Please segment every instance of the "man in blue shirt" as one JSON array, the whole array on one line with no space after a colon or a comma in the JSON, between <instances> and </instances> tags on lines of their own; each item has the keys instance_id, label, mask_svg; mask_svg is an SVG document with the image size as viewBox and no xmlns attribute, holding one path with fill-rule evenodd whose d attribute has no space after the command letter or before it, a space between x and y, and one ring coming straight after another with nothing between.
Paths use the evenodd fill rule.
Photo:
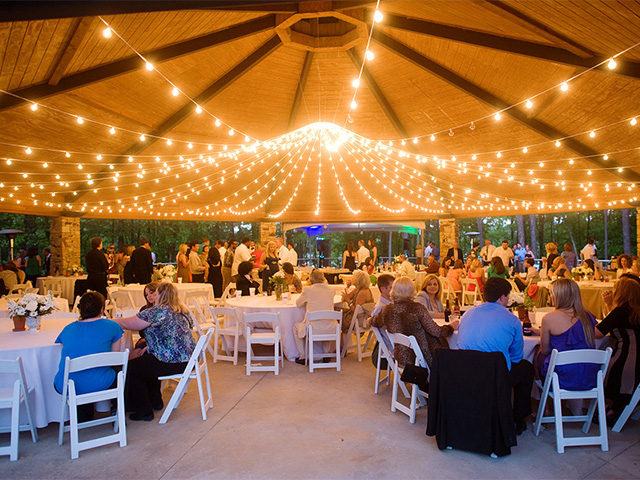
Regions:
<instances>
[{"instance_id":1,"label":"man in blue shirt","mask_svg":"<svg viewBox=\"0 0 640 480\"><path fill-rule=\"evenodd\" d=\"M525 272L524 265L526 250L522 246L522 245L518 243L515 248L514 253L514 258L515 270L517 273L521 273Z\"/></svg>"},{"instance_id":2,"label":"man in blue shirt","mask_svg":"<svg viewBox=\"0 0 640 480\"><path fill-rule=\"evenodd\" d=\"M509 373L510 382L513 389L513 414L516 425L516 434L521 434L526 428L525 418L532 414L530 398L534 375L534 370L531 363L523 359L523 338L522 325L517 317L506 308L511 287L510 283L504 279L497 277L491 277L484 285L484 295L486 303L470 309L462 316L458 336L458 348L486 352L501 352L505 357Z\"/></svg>"}]
</instances>

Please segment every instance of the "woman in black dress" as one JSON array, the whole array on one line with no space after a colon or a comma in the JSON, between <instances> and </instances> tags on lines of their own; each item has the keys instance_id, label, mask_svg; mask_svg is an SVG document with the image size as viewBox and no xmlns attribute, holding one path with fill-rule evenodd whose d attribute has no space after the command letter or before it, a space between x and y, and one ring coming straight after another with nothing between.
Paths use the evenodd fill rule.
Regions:
<instances>
[{"instance_id":1,"label":"woman in black dress","mask_svg":"<svg viewBox=\"0 0 640 480\"><path fill-rule=\"evenodd\" d=\"M353 242L349 242L343 255L343 268L345 268L352 272L356 269L356 251Z\"/></svg>"},{"instance_id":2,"label":"woman in black dress","mask_svg":"<svg viewBox=\"0 0 640 480\"><path fill-rule=\"evenodd\" d=\"M276 273L279 271L278 259L276 251L276 243L270 240L267 245L265 254L261 256L259 262L260 276L263 281L263 292L270 294L272 289L269 279Z\"/></svg>"},{"instance_id":3,"label":"woman in black dress","mask_svg":"<svg viewBox=\"0 0 640 480\"><path fill-rule=\"evenodd\" d=\"M213 288L215 298L221 298L223 291L223 284L222 269L221 258L218 247L214 246L209 249L207 260L209 267L207 282L211 284Z\"/></svg>"}]
</instances>

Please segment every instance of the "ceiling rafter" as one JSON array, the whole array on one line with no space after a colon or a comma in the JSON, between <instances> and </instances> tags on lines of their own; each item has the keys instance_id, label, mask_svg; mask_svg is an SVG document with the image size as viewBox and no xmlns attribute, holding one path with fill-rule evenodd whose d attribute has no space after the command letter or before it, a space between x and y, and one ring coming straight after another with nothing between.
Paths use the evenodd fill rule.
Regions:
<instances>
[{"instance_id":1,"label":"ceiling rafter","mask_svg":"<svg viewBox=\"0 0 640 480\"><path fill-rule=\"evenodd\" d=\"M199 37L146 52L142 54L156 65L160 63L178 58L201 50L220 45L268 30L273 29L276 25L275 15L269 15L245 22ZM35 102L62 93L77 89L101 81L136 71L142 69L142 60L136 55L61 78L57 85L40 84L12 91L11 93ZM24 104L24 100L9 95L5 95L0 98L0 112Z\"/></svg>"},{"instance_id":2,"label":"ceiling rafter","mask_svg":"<svg viewBox=\"0 0 640 480\"><path fill-rule=\"evenodd\" d=\"M297 85L295 96L293 101L287 126L287 131L291 131L296 120L300 104L303 98L304 92L314 55L314 52L310 51L306 51L306 54Z\"/></svg>"},{"instance_id":3,"label":"ceiling rafter","mask_svg":"<svg viewBox=\"0 0 640 480\"><path fill-rule=\"evenodd\" d=\"M614 162L601 160L602 153L597 151L574 138L567 138L567 134L558 130L552 126L536 119L528 117L526 113L511 105L507 102L423 55L382 32L374 29L373 39L380 44L395 54L408 61L487 105L500 111L505 115L517 121L531 130L551 140L564 139L562 143L563 147L576 153L589 162L599 167L610 169L618 166ZM635 182L640 182L640 174L628 169L622 172L611 169L610 173L626 181Z\"/></svg>"},{"instance_id":4,"label":"ceiling rafter","mask_svg":"<svg viewBox=\"0 0 640 480\"><path fill-rule=\"evenodd\" d=\"M383 26L478 46L552 62L588 69L599 63L606 61L609 57L602 55L592 55L586 58L561 48L513 38L500 36L459 27L455 27L418 19L389 14L385 14ZM618 59L618 65L615 70L608 69L606 64L594 69L600 72L614 74L640 79L640 62Z\"/></svg>"},{"instance_id":5,"label":"ceiling rafter","mask_svg":"<svg viewBox=\"0 0 640 480\"><path fill-rule=\"evenodd\" d=\"M194 113L194 102L199 105L204 105L227 88L281 46L281 41L277 35L271 38L194 98L192 102L188 102L149 134L145 142L136 142L111 163L116 164L122 164L131 156L137 155L148 148L166 134ZM93 190L97 185L112 177L110 168L105 168L94 176L94 186L78 189L77 195L67 194L65 198L65 204L71 204L76 203L85 195Z\"/></svg>"},{"instance_id":6,"label":"ceiling rafter","mask_svg":"<svg viewBox=\"0 0 640 480\"><path fill-rule=\"evenodd\" d=\"M89 31L89 29L94 20L94 17L84 17L76 19L76 27L75 28L66 45L62 50L59 59L54 63L52 71L49 76L48 85L56 86L63 76L67 68L73 59L77 51L79 46Z\"/></svg>"}]
</instances>

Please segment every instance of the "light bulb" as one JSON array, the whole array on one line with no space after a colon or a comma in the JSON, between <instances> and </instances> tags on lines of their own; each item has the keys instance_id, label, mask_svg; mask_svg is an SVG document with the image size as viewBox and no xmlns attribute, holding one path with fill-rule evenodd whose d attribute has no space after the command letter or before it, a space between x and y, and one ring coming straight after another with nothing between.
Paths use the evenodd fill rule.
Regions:
<instances>
[{"instance_id":1,"label":"light bulb","mask_svg":"<svg viewBox=\"0 0 640 480\"><path fill-rule=\"evenodd\" d=\"M96 158L98 159L96 160L102 160L102 158L103 158L101 154L98 154Z\"/></svg>"},{"instance_id":2,"label":"light bulb","mask_svg":"<svg viewBox=\"0 0 640 480\"><path fill-rule=\"evenodd\" d=\"M48 164L46 161L44 164L43 162L43 167L46 168L48 168Z\"/></svg>"},{"instance_id":3,"label":"light bulb","mask_svg":"<svg viewBox=\"0 0 640 480\"><path fill-rule=\"evenodd\" d=\"M494 117L495 120L498 121L501 119L501 115L500 112L497 112Z\"/></svg>"},{"instance_id":4,"label":"light bulb","mask_svg":"<svg viewBox=\"0 0 640 480\"><path fill-rule=\"evenodd\" d=\"M81 117L77 117L77 123L79 124L83 124L84 122L83 118Z\"/></svg>"},{"instance_id":5,"label":"light bulb","mask_svg":"<svg viewBox=\"0 0 640 480\"><path fill-rule=\"evenodd\" d=\"M202 113L202 108L198 105L197 104L195 111L198 114Z\"/></svg>"},{"instance_id":6,"label":"light bulb","mask_svg":"<svg viewBox=\"0 0 640 480\"><path fill-rule=\"evenodd\" d=\"M221 123L219 119L216 119L215 121L215 125L216 127L220 127L221 125Z\"/></svg>"},{"instance_id":7,"label":"light bulb","mask_svg":"<svg viewBox=\"0 0 640 480\"><path fill-rule=\"evenodd\" d=\"M355 109L357 108L357 104L355 100L353 100L350 105L351 109Z\"/></svg>"},{"instance_id":8,"label":"light bulb","mask_svg":"<svg viewBox=\"0 0 640 480\"><path fill-rule=\"evenodd\" d=\"M454 132L451 128L448 134L450 135L448 136L454 136Z\"/></svg>"},{"instance_id":9,"label":"light bulb","mask_svg":"<svg viewBox=\"0 0 640 480\"><path fill-rule=\"evenodd\" d=\"M436 139L435 135L432 134L430 137L431 142L432 141L435 141Z\"/></svg>"},{"instance_id":10,"label":"light bulb","mask_svg":"<svg viewBox=\"0 0 640 480\"><path fill-rule=\"evenodd\" d=\"M31 154L32 152L31 148L29 147L27 147L25 151L26 151L27 154Z\"/></svg>"},{"instance_id":11,"label":"light bulb","mask_svg":"<svg viewBox=\"0 0 640 480\"><path fill-rule=\"evenodd\" d=\"M637 120L635 117L631 119L630 124L634 126L635 125L637 124Z\"/></svg>"},{"instance_id":12,"label":"light bulb","mask_svg":"<svg viewBox=\"0 0 640 480\"><path fill-rule=\"evenodd\" d=\"M472 131L475 130L476 126L475 128L474 122L471 122L470 127L469 125L469 129Z\"/></svg>"},{"instance_id":13,"label":"light bulb","mask_svg":"<svg viewBox=\"0 0 640 480\"><path fill-rule=\"evenodd\" d=\"M33 103L30 107L30 108L32 111L36 111L38 109L38 105L37 103Z\"/></svg>"},{"instance_id":14,"label":"light bulb","mask_svg":"<svg viewBox=\"0 0 640 480\"><path fill-rule=\"evenodd\" d=\"M375 56L373 52L369 50L367 50L365 55L367 60L371 61L373 60Z\"/></svg>"},{"instance_id":15,"label":"light bulb","mask_svg":"<svg viewBox=\"0 0 640 480\"><path fill-rule=\"evenodd\" d=\"M556 140L555 145L556 147L560 147L561 146L561 142L558 140Z\"/></svg>"},{"instance_id":16,"label":"light bulb","mask_svg":"<svg viewBox=\"0 0 640 480\"><path fill-rule=\"evenodd\" d=\"M417 137L413 139L413 143L416 144L417 144L419 140L418 139Z\"/></svg>"},{"instance_id":17,"label":"light bulb","mask_svg":"<svg viewBox=\"0 0 640 480\"><path fill-rule=\"evenodd\" d=\"M112 32L110 28L111 27L108 27L104 29L102 33L104 38L109 38L112 36Z\"/></svg>"},{"instance_id":18,"label":"light bulb","mask_svg":"<svg viewBox=\"0 0 640 480\"><path fill-rule=\"evenodd\" d=\"M526 105L526 107L530 109L531 107L532 109L533 104L531 100L527 100Z\"/></svg>"},{"instance_id":19,"label":"light bulb","mask_svg":"<svg viewBox=\"0 0 640 480\"><path fill-rule=\"evenodd\" d=\"M146 139L145 135L143 134L141 134L140 137L140 141L145 141Z\"/></svg>"},{"instance_id":20,"label":"light bulb","mask_svg":"<svg viewBox=\"0 0 640 480\"><path fill-rule=\"evenodd\" d=\"M593 138L596 136L595 131L591 131L589 135L592 139Z\"/></svg>"},{"instance_id":21,"label":"light bulb","mask_svg":"<svg viewBox=\"0 0 640 480\"><path fill-rule=\"evenodd\" d=\"M526 146L522 149L523 153L527 153L528 152L528 148Z\"/></svg>"},{"instance_id":22,"label":"light bulb","mask_svg":"<svg viewBox=\"0 0 640 480\"><path fill-rule=\"evenodd\" d=\"M250 137L247 135L245 135L245 142L250 142Z\"/></svg>"},{"instance_id":23,"label":"light bulb","mask_svg":"<svg viewBox=\"0 0 640 480\"><path fill-rule=\"evenodd\" d=\"M609 157L608 154L605 154L603 157L604 160L608 160Z\"/></svg>"},{"instance_id":24,"label":"light bulb","mask_svg":"<svg viewBox=\"0 0 640 480\"><path fill-rule=\"evenodd\" d=\"M473 154L475 155L472 155L472 160L476 160L477 159L477 155Z\"/></svg>"},{"instance_id":25,"label":"light bulb","mask_svg":"<svg viewBox=\"0 0 640 480\"><path fill-rule=\"evenodd\" d=\"M569 162L570 165L573 165L574 164L574 160L572 159L570 159Z\"/></svg>"},{"instance_id":26,"label":"light bulb","mask_svg":"<svg viewBox=\"0 0 640 480\"><path fill-rule=\"evenodd\" d=\"M171 139L167 139L166 142L168 146L172 145L172 141Z\"/></svg>"},{"instance_id":27,"label":"light bulb","mask_svg":"<svg viewBox=\"0 0 640 480\"><path fill-rule=\"evenodd\" d=\"M608 68L612 70L616 68L617 64L613 58L611 58L610 60L609 58L608 65L607 63Z\"/></svg>"},{"instance_id":28,"label":"light bulb","mask_svg":"<svg viewBox=\"0 0 640 480\"><path fill-rule=\"evenodd\" d=\"M147 61L145 65L146 70L151 71L154 69L153 64Z\"/></svg>"},{"instance_id":29,"label":"light bulb","mask_svg":"<svg viewBox=\"0 0 640 480\"><path fill-rule=\"evenodd\" d=\"M562 91L567 91L569 88L568 84L565 82L563 82L560 87Z\"/></svg>"},{"instance_id":30,"label":"light bulb","mask_svg":"<svg viewBox=\"0 0 640 480\"><path fill-rule=\"evenodd\" d=\"M230 129L228 133L230 135L228 136L233 136L235 133L234 129Z\"/></svg>"},{"instance_id":31,"label":"light bulb","mask_svg":"<svg viewBox=\"0 0 640 480\"><path fill-rule=\"evenodd\" d=\"M113 127L111 127L109 131L112 135L116 133L116 129Z\"/></svg>"},{"instance_id":32,"label":"light bulb","mask_svg":"<svg viewBox=\"0 0 640 480\"><path fill-rule=\"evenodd\" d=\"M193 144L192 143L188 143L188 148L191 149L193 148Z\"/></svg>"},{"instance_id":33,"label":"light bulb","mask_svg":"<svg viewBox=\"0 0 640 480\"><path fill-rule=\"evenodd\" d=\"M378 10L375 10L374 17L374 22L381 22L383 19L384 18L382 13Z\"/></svg>"},{"instance_id":34,"label":"light bulb","mask_svg":"<svg viewBox=\"0 0 640 480\"><path fill-rule=\"evenodd\" d=\"M360 79L357 78L352 81L352 85L354 88L358 88L360 85Z\"/></svg>"},{"instance_id":35,"label":"light bulb","mask_svg":"<svg viewBox=\"0 0 640 480\"><path fill-rule=\"evenodd\" d=\"M173 96L177 96L179 95L179 91L176 86L172 90L172 94Z\"/></svg>"},{"instance_id":36,"label":"light bulb","mask_svg":"<svg viewBox=\"0 0 640 480\"><path fill-rule=\"evenodd\" d=\"M70 158L71 154L69 152L65 152L65 156L66 158Z\"/></svg>"}]
</instances>

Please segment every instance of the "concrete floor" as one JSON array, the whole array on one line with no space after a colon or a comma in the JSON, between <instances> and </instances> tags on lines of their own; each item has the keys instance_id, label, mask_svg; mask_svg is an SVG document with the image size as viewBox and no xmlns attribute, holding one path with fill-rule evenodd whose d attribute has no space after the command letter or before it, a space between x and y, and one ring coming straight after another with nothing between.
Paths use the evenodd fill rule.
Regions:
<instances>
[{"instance_id":1,"label":"concrete floor","mask_svg":"<svg viewBox=\"0 0 640 480\"><path fill-rule=\"evenodd\" d=\"M609 431L610 452L603 452L597 447L571 447L562 455L556 453L553 425L536 438L530 429L520 437L510 456L497 459L455 450L439 451L434 438L426 436L426 409L418 410L416 425L411 425L404 414L390 412L391 387L383 386L378 396L373 393L374 369L369 358L360 363L352 353L344 360L342 371L322 370L310 374L305 367L287 361L278 378L271 373L245 375L244 365L234 366L226 362L211 365L214 406L205 422L201 420L195 384L191 386L182 403L165 425L158 425L159 415L150 423L127 422L128 447L121 448L116 444L82 452L79 459L71 461L67 433L64 446L57 445L57 423L40 430L39 442L33 445L27 432L20 435L20 459L11 463L7 456L0 457L0 479L24 478L51 479L87 478L100 479L128 478L145 479L176 478L303 478L322 479L345 478L608 478L640 478L640 422L630 421L620 434ZM2 434L2 442L8 441L8 435ZM165 391L165 404L171 392Z\"/></svg>"}]
</instances>

